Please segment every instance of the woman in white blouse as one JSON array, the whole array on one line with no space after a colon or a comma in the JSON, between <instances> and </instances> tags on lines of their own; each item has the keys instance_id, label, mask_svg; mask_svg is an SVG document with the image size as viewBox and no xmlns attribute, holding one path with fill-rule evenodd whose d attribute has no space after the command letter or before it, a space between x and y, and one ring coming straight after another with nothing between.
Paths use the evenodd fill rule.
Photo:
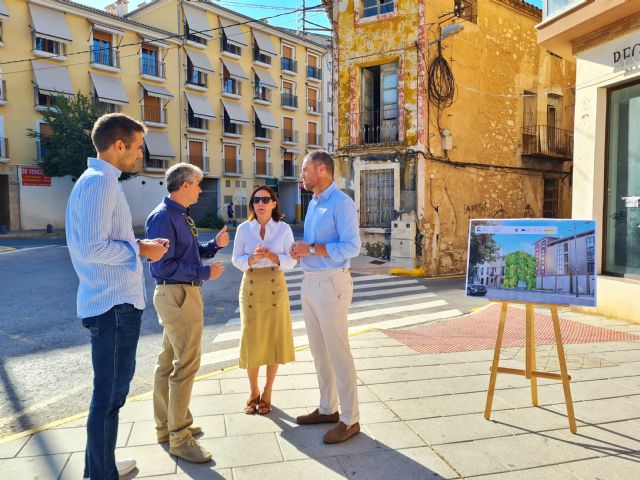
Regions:
<instances>
[{"instance_id":1,"label":"woman in white blouse","mask_svg":"<svg viewBox=\"0 0 640 480\"><path fill-rule=\"evenodd\" d=\"M234 266L244 272L239 295L241 331L239 366L247 371L251 392L245 408L246 414L265 414L271 411L271 397L273 384L279 364L295 361L288 291L283 271L294 267L296 262L289 253L294 240L290 226L283 221L276 194L269 186L256 187L250 197L248 220L239 225L235 237L232 260ZM259 369L260 365L266 365L266 383L261 394L258 384Z\"/></svg>"}]
</instances>

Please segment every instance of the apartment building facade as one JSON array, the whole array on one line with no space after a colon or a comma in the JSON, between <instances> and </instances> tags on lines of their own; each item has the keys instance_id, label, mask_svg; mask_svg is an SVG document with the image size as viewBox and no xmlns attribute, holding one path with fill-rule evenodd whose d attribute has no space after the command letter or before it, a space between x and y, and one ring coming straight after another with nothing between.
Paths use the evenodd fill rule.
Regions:
<instances>
[{"instance_id":1,"label":"apartment building facade","mask_svg":"<svg viewBox=\"0 0 640 480\"><path fill-rule=\"evenodd\" d=\"M27 128L45 134L49 133L40 113L50 105L52 94L73 95L78 92L91 96L104 112L120 111L144 122L147 128L142 174L122 183L133 213L134 223L139 226L166 192L163 182L164 170L181 160L199 166L205 173L202 198L193 209L197 218L213 213L226 219L226 205L233 199L237 218L247 217L247 198L255 185L268 184L280 192L281 205L288 221L301 220L301 193L298 175L303 155L309 150L328 146L321 134L323 127L322 67L327 48L313 41L203 1L156 0L128 13L126 0L120 0L103 11L64 0L0 0L2 83L0 102L0 223L14 230L42 229L48 224L62 228L67 197L75 178L46 178L37 167L41 155L46 154L37 141L27 136Z\"/></svg>"},{"instance_id":2,"label":"apartment building facade","mask_svg":"<svg viewBox=\"0 0 640 480\"><path fill-rule=\"evenodd\" d=\"M561 55L574 57L577 65L575 113L575 150L573 180L574 197L572 216L577 219L593 219L597 220L596 239L596 272L598 276L597 308L588 310L618 318L638 322L640 318L640 305L630 300L640 295L640 147L637 140L640 123L640 2L628 0L567 0L559 1L543 0L543 19L537 26L537 37L540 45Z\"/></svg>"},{"instance_id":3,"label":"apartment building facade","mask_svg":"<svg viewBox=\"0 0 640 480\"><path fill-rule=\"evenodd\" d=\"M359 210L364 252L388 258L397 265L422 268L431 276L463 273L466 267L468 223L471 218L569 217L571 209L572 120L575 68L574 63L537 46L535 26L541 19L541 10L519 0L456 1L452 0L403 0L324 2L330 14L337 40L332 57L337 80L334 84L335 142L339 186L354 197ZM438 77L454 85L455 93L438 104L435 95L442 86L429 71L435 61L448 63L447 75Z\"/></svg>"}]
</instances>

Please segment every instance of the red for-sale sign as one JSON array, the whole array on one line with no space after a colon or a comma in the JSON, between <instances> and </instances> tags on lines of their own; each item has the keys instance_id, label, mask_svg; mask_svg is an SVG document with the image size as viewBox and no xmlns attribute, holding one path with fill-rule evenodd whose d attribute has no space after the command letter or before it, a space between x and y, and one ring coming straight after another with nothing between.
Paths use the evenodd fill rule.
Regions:
<instances>
[{"instance_id":1,"label":"red for-sale sign","mask_svg":"<svg viewBox=\"0 0 640 480\"><path fill-rule=\"evenodd\" d=\"M38 167L21 167L22 186L51 186L51 177L45 175L43 169Z\"/></svg>"}]
</instances>

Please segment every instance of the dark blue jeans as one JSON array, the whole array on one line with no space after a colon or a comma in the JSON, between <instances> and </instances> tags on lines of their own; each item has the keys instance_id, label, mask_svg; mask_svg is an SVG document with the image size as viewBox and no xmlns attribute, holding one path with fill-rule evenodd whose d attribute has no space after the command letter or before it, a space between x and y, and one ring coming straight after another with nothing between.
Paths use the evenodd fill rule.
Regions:
<instances>
[{"instance_id":1,"label":"dark blue jeans","mask_svg":"<svg viewBox=\"0 0 640 480\"><path fill-rule=\"evenodd\" d=\"M87 438L84 477L93 480L118 480L119 477L115 462L115 449L117 437L119 410L124 404L135 369L136 351L140 332L142 311L129 304L120 304L101 315L82 319L83 326L89 329L91 336L92 363L94 372L93 391L87 423Z\"/></svg>"}]
</instances>

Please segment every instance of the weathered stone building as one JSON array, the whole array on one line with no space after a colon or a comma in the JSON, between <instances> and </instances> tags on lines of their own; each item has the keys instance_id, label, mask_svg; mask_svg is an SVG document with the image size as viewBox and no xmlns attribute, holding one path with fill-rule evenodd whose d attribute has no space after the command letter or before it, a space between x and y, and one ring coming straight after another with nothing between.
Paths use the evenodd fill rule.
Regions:
<instances>
[{"instance_id":1,"label":"weathered stone building","mask_svg":"<svg viewBox=\"0 0 640 480\"><path fill-rule=\"evenodd\" d=\"M391 258L398 265L424 268L428 276L462 273L465 269L468 227L470 218L569 217L571 212L571 181L575 64L537 45L535 26L541 19L541 10L520 0L345 0L324 2L334 26L334 108L335 114L336 184L354 197L359 209L364 253Z\"/></svg>"}]
</instances>

